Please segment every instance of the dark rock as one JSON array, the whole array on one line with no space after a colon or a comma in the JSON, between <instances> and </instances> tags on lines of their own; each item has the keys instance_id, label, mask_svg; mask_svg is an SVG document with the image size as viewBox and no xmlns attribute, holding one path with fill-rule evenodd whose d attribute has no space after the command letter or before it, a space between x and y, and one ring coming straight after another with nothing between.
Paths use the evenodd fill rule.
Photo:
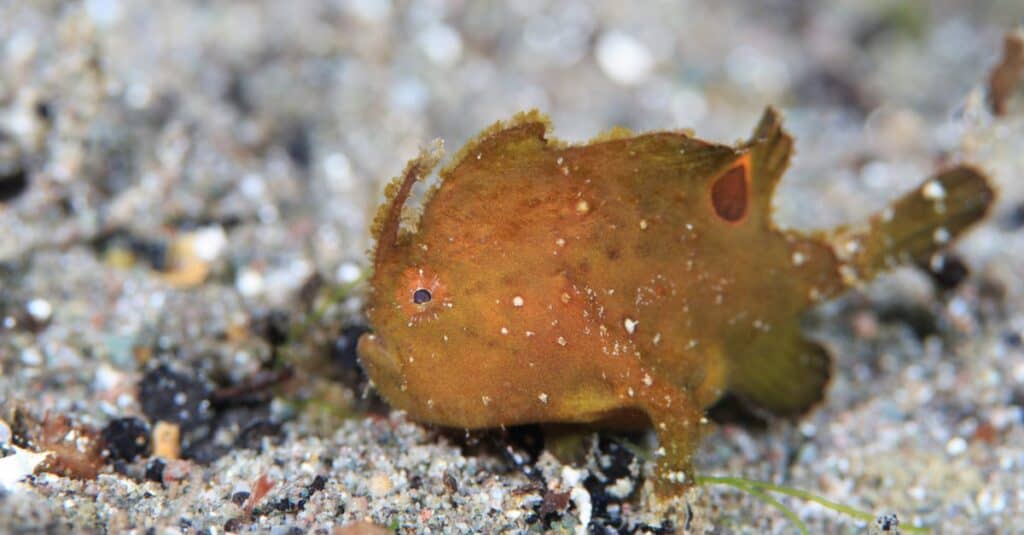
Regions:
<instances>
[{"instance_id":1,"label":"dark rock","mask_svg":"<svg viewBox=\"0 0 1024 535\"><path fill-rule=\"evenodd\" d=\"M593 520L592 526L611 528L614 532L622 527L621 507L616 507L630 500L636 493L641 484L639 464L634 455L620 443L610 438L601 436L598 441L588 477L584 481L584 486L591 496ZM622 488L621 479L627 479L628 485Z\"/></svg>"},{"instance_id":2,"label":"dark rock","mask_svg":"<svg viewBox=\"0 0 1024 535\"><path fill-rule=\"evenodd\" d=\"M298 125L290 130L286 135L285 149L288 155L297 166L305 170L309 169L312 158L312 146L307 126L303 125Z\"/></svg>"},{"instance_id":3,"label":"dark rock","mask_svg":"<svg viewBox=\"0 0 1024 535\"><path fill-rule=\"evenodd\" d=\"M969 274L969 270L961 258L957 255L946 253L935 257L925 268L932 279L942 290L950 290L956 288Z\"/></svg>"},{"instance_id":4,"label":"dark rock","mask_svg":"<svg viewBox=\"0 0 1024 535\"><path fill-rule=\"evenodd\" d=\"M352 324L344 327L336 339L331 352L331 360L338 365L343 371L353 371L358 370L358 373L363 374L358 361L358 356L356 350L359 338L364 334L371 331L367 326L359 324Z\"/></svg>"},{"instance_id":5,"label":"dark rock","mask_svg":"<svg viewBox=\"0 0 1024 535\"><path fill-rule=\"evenodd\" d=\"M191 430L208 423L212 417L209 398L210 390L204 381L185 373L173 370L168 365L161 365L145 374L140 382L139 389L139 396L143 411L151 422L162 421L179 424L183 431Z\"/></svg>"},{"instance_id":6,"label":"dark rock","mask_svg":"<svg viewBox=\"0 0 1024 535\"><path fill-rule=\"evenodd\" d=\"M27 170L22 159L20 150L10 138L0 131L0 203L10 201L23 193L27 188L29 183Z\"/></svg>"},{"instance_id":7,"label":"dark rock","mask_svg":"<svg viewBox=\"0 0 1024 535\"><path fill-rule=\"evenodd\" d=\"M145 473L145 477L147 480L157 482L163 484L163 474L166 467L166 462L159 458L155 458L150 460L146 467Z\"/></svg>"},{"instance_id":8,"label":"dark rock","mask_svg":"<svg viewBox=\"0 0 1024 535\"><path fill-rule=\"evenodd\" d=\"M135 417L125 417L110 421L100 434L105 442L105 454L108 459L130 461L140 456L145 457L150 453L150 427L142 420Z\"/></svg>"}]
</instances>

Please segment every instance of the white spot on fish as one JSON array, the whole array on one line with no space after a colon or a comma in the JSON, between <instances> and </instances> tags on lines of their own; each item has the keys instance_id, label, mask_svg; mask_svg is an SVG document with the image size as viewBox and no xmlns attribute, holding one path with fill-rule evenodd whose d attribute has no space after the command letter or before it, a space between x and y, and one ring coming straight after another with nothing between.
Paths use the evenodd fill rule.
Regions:
<instances>
[{"instance_id":1,"label":"white spot on fish","mask_svg":"<svg viewBox=\"0 0 1024 535\"><path fill-rule=\"evenodd\" d=\"M794 265L798 267L804 264L806 260L805 256L801 251L797 251L792 254L792 261Z\"/></svg>"},{"instance_id":2,"label":"white spot on fish","mask_svg":"<svg viewBox=\"0 0 1024 535\"><path fill-rule=\"evenodd\" d=\"M563 347L567 345L567 341L564 337L560 336L557 338L557 342L560 346L564 346Z\"/></svg>"},{"instance_id":3,"label":"white spot on fish","mask_svg":"<svg viewBox=\"0 0 1024 535\"><path fill-rule=\"evenodd\" d=\"M577 202L575 207L576 211L579 215L586 215L590 210L590 206L586 200L582 200L582 199Z\"/></svg>"},{"instance_id":4,"label":"white spot on fish","mask_svg":"<svg viewBox=\"0 0 1024 535\"><path fill-rule=\"evenodd\" d=\"M942 244L946 243L950 240L951 236L947 229L940 227L934 231L933 236L933 240L938 244Z\"/></svg>"},{"instance_id":5,"label":"white spot on fish","mask_svg":"<svg viewBox=\"0 0 1024 535\"><path fill-rule=\"evenodd\" d=\"M557 238L555 242L557 246L562 247L566 246L566 242L564 238Z\"/></svg>"},{"instance_id":6,"label":"white spot on fish","mask_svg":"<svg viewBox=\"0 0 1024 535\"><path fill-rule=\"evenodd\" d=\"M661 333L659 332L654 335L654 336L652 340L652 344L656 346L660 344L661 338Z\"/></svg>"},{"instance_id":7,"label":"white spot on fish","mask_svg":"<svg viewBox=\"0 0 1024 535\"><path fill-rule=\"evenodd\" d=\"M502 335L507 335L509 332L508 328L503 326L504 327L501 327L500 331Z\"/></svg>"},{"instance_id":8,"label":"white spot on fish","mask_svg":"<svg viewBox=\"0 0 1024 535\"><path fill-rule=\"evenodd\" d=\"M636 328L639 322L631 318L625 318L623 323L625 328L628 333L632 335L635 331Z\"/></svg>"},{"instance_id":9,"label":"white spot on fish","mask_svg":"<svg viewBox=\"0 0 1024 535\"><path fill-rule=\"evenodd\" d=\"M646 219L642 219L639 224L640 229L642 230L646 230L648 227L648 223Z\"/></svg>"},{"instance_id":10,"label":"white spot on fish","mask_svg":"<svg viewBox=\"0 0 1024 535\"><path fill-rule=\"evenodd\" d=\"M643 378L643 382L646 386L650 387L653 383L653 380L649 373L645 373L645 374Z\"/></svg>"},{"instance_id":11,"label":"white spot on fish","mask_svg":"<svg viewBox=\"0 0 1024 535\"><path fill-rule=\"evenodd\" d=\"M548 403L548 399L549 399L547 394L542 392L538 395L538 399L539 399L541 403L546 404Z\"/></svg>"},{"instance_id":12,"label":"white spot on fish","mask_svg":"<svg viewBox=\"0 0 1024 535\"><path fill-rule=\"evenodd\" d=\"M482 403L484 406L488 406L490 404L491 400L490 396L483 395L481 398Z\"/></svg>"},{"instance_id":13,"label":"white spot on fish","mask_svg":"<svg viewBox=\"0 0 1024 535\"><path fill-rule=\"evenodd\" d=\"M518 307L522 307L524 304L524 299L520 296L516 295L518 296L513 297L512 302L513 306Z\"/></svg>"},{"instance_id":14,"label":"white spot on fish","mask_svg":"<svg viewBox=\"0 0 1024 535\"><path fill-rule=\"evenodd\" d=\"M536 334L532 331L525 331L525 336L527 337L531 337L535 335Z\"/></svg>"},{"instance_id":15,"label":"white spot on fish","mask_svg":"<svg viewBox=\"0 0 1024 535\"><path fill-rule=\"evenodd\" d=\"M566 304L570 301L571 298L569 294L565 292L563 292L561 296L561 301Z\"/></svg>"},{"instance_id":16,"label":"white spot on fish","mask_svg":"<svg viewBox=\"0 0 1024 535\"><path fill-rule=\"evenodd\" d=\"M627 393L630 398L633 398L635 395L635 393L632 387L630 387L627 389Z\"/></svg>"},{"instance_id":17,"label":"white spot on fish","mask_svg":"<svg viewBox=\"0 0 1024 535\"><path fill-rule=\"evenodd\" d=\"M934 201L938 201L944 199L946 195L945 190L941 183L940 183L935 180L929 180L922 189L923 196L927 199Z\"/></svg>"}]
</instances>

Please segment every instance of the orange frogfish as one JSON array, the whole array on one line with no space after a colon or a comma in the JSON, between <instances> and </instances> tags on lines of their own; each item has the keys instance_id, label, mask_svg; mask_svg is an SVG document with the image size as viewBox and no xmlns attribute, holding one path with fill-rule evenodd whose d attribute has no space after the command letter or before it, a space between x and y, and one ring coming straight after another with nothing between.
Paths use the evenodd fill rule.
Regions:
<instances>
[{"instance_id":1,"label":"orange frogfish","mask_svg":"<svg viewBox=\"0 0 1024 535\"><path fill-rule=\"evenodd\" d=\"M987 213L995 194L982 173L964 165L942 171L863 224L810 233L779 229L772 221L772 195L792 153L793 141L782 129L778 112L768 108L749 141L733 146L711 143L677 131L632 135L619 130L578 146L550 139L548 118L533 111L486 129L441 171L438 185L427 193L418 222L403 222L403 211L414 185L437 165L439 151L421 154L391 185L375 220L376 244L367 313L373 332L360 339L357 352L376 389L394 406L418 421L469 429L532 423L588 423L612 428L652 426L658 437L658 488L674 495L692 482L692 457L703 431L705 410L728 391L755 408L784 416L800 416L823 398L832 366L824 348L801 334L800 317L811 307L902 263L925 262Z\"/></svg>"}]
</instances>

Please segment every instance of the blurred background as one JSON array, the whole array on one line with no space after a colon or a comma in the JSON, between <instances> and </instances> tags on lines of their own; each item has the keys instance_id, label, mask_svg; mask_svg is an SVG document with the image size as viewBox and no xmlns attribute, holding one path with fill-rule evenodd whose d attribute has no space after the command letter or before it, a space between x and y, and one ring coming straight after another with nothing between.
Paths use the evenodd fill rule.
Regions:
<instances>
[{"instance_id":1,"label":"blurred background","mask_svg":"<svg viewBox=\"0 0 1024 535\"><path fill-rule=\"evenodd\" d=\"M134 2L123 0L88 0L84 2L4 2L0 8L3 53L0 105L4 166L26 165L32 186L16 206L0 211L0 258L9 258L28 248L125 226L149 234L175 220L238 222L237 237L288 224L299 235L253 247L236 238L240 255L284 255L301 244L312 248L311 268L333 273L344 259L360 263L368 242L367 222L385 184L423 144L438 136L453 151L483 127L523 109L537 108L552 116L557 137L581 142L616 124L639 130L689 128L702 138L729 143L747 136L765 105L781 107L797 140L798 156L782 192L807 184L816 195L858 198L908 187L960 148L962 133L956 122L998 58L1003 33L1022 15L1018 1L818 2L791 0L760 2L402 2L383 0L268 2ZM793 209L783 202L782 220L809 226L830 224L870 209L852 201L818 211L819 202Z\"/></svg>"}]
</instances>

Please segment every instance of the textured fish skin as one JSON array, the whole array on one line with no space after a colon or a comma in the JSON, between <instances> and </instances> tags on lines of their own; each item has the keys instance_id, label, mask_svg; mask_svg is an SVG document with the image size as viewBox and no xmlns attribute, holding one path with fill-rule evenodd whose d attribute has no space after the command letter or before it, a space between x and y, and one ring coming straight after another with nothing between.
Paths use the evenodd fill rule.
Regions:
<instances>
[{"instance_id":1,"label":"textured fish skin","mask_svg":"<svg viewBox=\"0 0 1024 535\"><path fill-rule=\"evenodd\" d=\"M692 482L691 457L700 439L705 409L728 391L756 407L781 416L800 416L822 399L830 377L830 358L822 347L801 335L800 318L809 307L898 264L926 260L986 214L995 196L984 175L965 165L939 173L864 224L811 233L781 230L772 221L772 195L792 153L793 140L783 131L779 114L768 108L749 141L736 147L711 143L675 131L634 135L620 130L575 147L548 138L549 120L533 111L488 128L466 146L440 174L440 183L429 193L415 228L403 228L402 213L414 183L429 174L441 156L437 150L420 155L392 184L374 225L377 241L367 314L374 331L360 339L359 356L376 387L392 405L418 420L452 427L479 428L538 422L594 423L614 427L653 426L659 437L659 490L673 495Z\"/></svg>"}]
</instances>

